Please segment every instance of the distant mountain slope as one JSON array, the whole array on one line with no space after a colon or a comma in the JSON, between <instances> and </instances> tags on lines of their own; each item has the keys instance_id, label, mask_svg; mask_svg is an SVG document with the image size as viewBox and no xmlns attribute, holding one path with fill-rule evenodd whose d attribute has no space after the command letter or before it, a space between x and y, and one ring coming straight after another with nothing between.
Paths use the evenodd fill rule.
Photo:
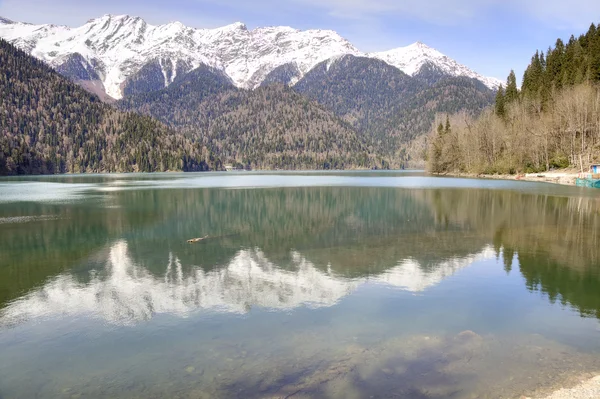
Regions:
<instances>
[{"instance_id":1,"label":"distant mountain slope","mask_svg":"<svg viewBox=\"0 0 600 399\"><path fill-rule=\"evenodd\" d=\"M430 129L436 114L453 114L463 110L476 116L494 101L495 93L478 80L464 77L445 77L434 84L416 93L414 97L404 99L402 106L402 112L397 114L390 122L392 136L398 137L401 144L414 139L424 134Z\"/></svg>"},{"instance_id":2,"label":"distant mountain slope","mask_svg":"<svg viewBox=\"0 0 600 399\"><path fill-rule=\"evenodd\" d=\"M387 167L388 163L363 141L349 124L344 123L330 111L300 95L288 87L278 84L250 91L225 86L223 80L216 85L213 93L206 95L206 83L194 84L212 79L218 82L217 74L201 69L182 77L180 81L158 92L130 97L119 102L119 107L152 115L200 142L202 146L215 149L223 161L240 167L294 169L330 169Z\"/></svg>"},{"instance_id":3,"label":"distant mountain slope","mask_svg":"<svg viewBox=\"0 0 600 399\"><path fill-rule=\"evenodd\" d=\"M382 61L370 58L347 55L342 57L321 63L303 77L294 87L296 91L324 105L353 126L365 136L371 138L380 143L388 143L390 130L389 121L402 111L403 98L412 97L422 87L416 81L396 68Z\"/></svg>"},{"instance_id":4,"label":"distant mountain slope","mask_svg":"<svg viewBox=\"0 0 600 399\"><path fill-rule=\"evenodd\" d=\"M133 92L139 93L141 87L149 91L173 84L176 77L204 65L219 69L228 76L237 88L256 89L275 69L288 65L276 81L280 83L295 83L320 62L344 55L362 56L380 59L412 76L418 73L425 64L433 64L449 76L465 76L478 79L491 88L496 88L500 81L484 77L435 50L420 43L386 52L370 54L363 53L334 31L326 30L312 30L302 31L288 27L269 27L250 30L241 22L215 29L194 29L177 22L156 26L150 25L140 18L126 15L105 15L76 28L52 25L34 25L0 19L0 36L20 48L64 71L74 68L72 56L77 53L85 69L96 74L107 94L117 100L128 94L127 88L133 78L136 82Z\"/></svg>"},{"instance_id":5,"label":"distant mountain slope","mask_svg":"<svg viewBox=\"0 0 600 399\"><path fill-rule=\"evenodd\" d=\"M303 74L302 73L295 62L292 62L279 66L271 71L260 84L262 86L267 86L271 84L282 84L292 86L297 83L300 78Z\"/></svg>"},{"instance_id":6,"label":"distant mountain slope","mask_svg":"<svg viewBox=\"0 0 600 399\"><path fill-rule=\"evenodd\" d=\"M257 127L257 120L272 111L271 126L261 127L265 133L290 130L292 136L299 134L298 127L307 128L310 121L313 131L323 120L306 121L309 115L297 112L309 106L314 109L319 102L321 111L328 114L328 123L337 118L336 128L345 138L348 128L358 134L361 141L377 154L394 154L400 145L428 131L437 112L454 112L457 108L476 113L493 101L493 92L477 80L465 78L454 78L426 71L413 78L380 60L346 55L322 63L311 69L292 89L315 103L293 95L291 89L282 94L280 85L293 77L295 69L293 64L285 64L268 75L259 94L235 88L227 76L216 68L202 66L185 75L179 75L173 84L162 90L128 96L119 102L119 108L149 115L174 128L189 132L195 137L203 137L204 145L221 149L232 162L242 162L254 150L240 151L234 149L240 131L247 123ZM229 126L218 125L224 115L235 115L241 106L246 107L239 115L239 121L231 121ZM279 114L280 109L297 107L286 114ZM258 107L266 98L265 109ZM220 132L214 131L214 126L220 126ZM283 104L275 104L274 100L282 100ZM265 82L282 82L273 84L276 88ZM279 94L266 97L272 91ZM265 147L258 151L272 151ZM263 159L255 165L263 165ZM239 104L242 99L248 103Z\"/></svg>"},{"instance_id":7,"label":"distant mountain slope","mask_svg":"<svg viewBox=\"0 0 600 399\"><path fill-rule=\"evenodd\" d=\"M431 65L424 64L422 70L414 77L410 77L399 70L380 60L365 57L343 56L320 64L304 76L294 87L296 91L324 105L353 126L368 140L372 140L375 145L383 151L395 152L399 145L428 131L437 113L452 113L458 110L465 110L475 114L494 101L494 92L479 81L463 77L450 77Z\"/></svg>"},{"instance_id":8,"label":"distant mountain slope","mask_svg":"<svg viewBox=\"0 0 600 399\"><path fill-rule=\"evenodd\" d=\"M222 155L223 159L235 159L258 168L307 169L388 168L388 163L360 139L350 125L345 124L331 112L282 85L276 85L250 91L232 90L217 95L202 103L200 113L206 115L214 115L205 126L211 147L217 146L223 149Z\"/></svg>"},{"instance_id":9,"label":"distant mountain slope","mask_svg":"<svg viewBox=\"0 0 600 399\"><path fill-rule=\"evenodd\" d=\"M60 75L40 61L0 39L0 174L24 174L82 172L117 172L140 171L189 170L209 169L210 165L203 158L210 159L210 153L203 154L199 147L183 136L175 133L153 119L130 113L122 113L103 103L99 99Z\"/></svg>"},{"instance_id":10,"label":"distant mountain slope","mask_svg":"<svg viewBox=\"0 0 600 399\"><path fill-rule=\"evenodd\" d=\"M200 114L200 104L209 97L224 91L235 89L235 87L227 76L217 69L205 65L201 65L185 75L179 75L171 85L156 91L134 90L135 86L130 86L131 94L118 103L120 108L143 113L155 117L164 123L174 127L193 126L203 126L205 119L211 118L212 115Z\"/></svg>"}]
</instances>

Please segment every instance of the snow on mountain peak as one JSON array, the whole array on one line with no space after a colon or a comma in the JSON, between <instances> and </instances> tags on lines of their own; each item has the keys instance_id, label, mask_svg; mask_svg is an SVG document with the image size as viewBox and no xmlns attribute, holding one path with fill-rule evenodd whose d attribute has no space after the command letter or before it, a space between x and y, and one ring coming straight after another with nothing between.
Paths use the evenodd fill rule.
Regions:
<instances>
[{"instance_id":1,"label":"snow on mountain peak","mask_svg":"<svg viewBox=\"0 0 600 399\"><path fill-rule=\"evenodd\" d=\"M13 21L6 18L4 18L0 16L0 24L11 24L15 23Z\"/></svg>"},{"instance_id":2,"label":"snow on mountain peak","mask_svg":"<svg viewBox=\"0 0 600 399\"><path fill-rule=\"evenodd\" d=\"M443 54L437 50L421 42L417 42L410 45L383 52L367 54L370 57L379 59L387 63L400 69L408 75L413 76L418 73L425 64L430 63L434 65L444 72L452 76L463 76L478 79L491 89L496 89L501 83L499 79L485 77L481 75Z\"/></svg>"},{"instance_id":3,"label":"snow on mountain peak","mask_svg":"<svg viewBox=\"0 0 600 399\"><path fill-rule=\"evenodd\" d=\"M251 31L241 22L214 29L201 29L189 28L178 22L155 26L146 23L143 19L126 15L115 15L107 14L99 18L90 20L83 26L74 28L45 25L6 24L0 25L0 36L37 57L56 67L68 56L78 53L91 65L95 66L108 95L121 99L123 83L149 62L169 59L173 65L180 61L191 69L203 64L223 70L239 88L256 88L275 67L295 62L301 74L305 74L317 64L339 54L361 54L356 48L333 31L316 30L302 31L287 27L258 28Z\"/></svg>"},{"instance_id":4,"label":"snow on mountain peak","mask_svg":"<svg viewBox=\"0 0 600 399\"><path fill-rule=\"evenodd\" d=\"M87 65L93 65L108 95L118 99L122 97L122 90L126 81L148 63L157 61L161 65L184 65L188 71L203 64L224 71L236 86L249 89L257 88L268 74L279 66L291 63L295 64L301 77L319 63L344 55L367 56L380 59L413 76L428 60L451 75L463 75L479 79L490 87L494 87L494 81L485 78L420 42L409 46L381 53L367 54L361 52L335 31L318 29L302 31L289 27L266 27L249 30L245 24L238 22L215 29L199 29L188 27L177 21L158 26L150 25L141 18L128 15L116 15L106 14L76 28L52 25L33 25L0 19L0 36L20 48L56 67L75 54L79 54Z\"/></svg>"},{"instance_id":5,"label":"snow on mountain peak","mask_svg":"<svg viewBox=\"0 0 600 399\"><path fill-rule=\"evenodd\" d=\"M224 30L238 30L247 31L248 29L246 25L242 22L235 22L235 23L227 25L221 28L217 28L219 29Z\"/></svg>"}]
</instances>

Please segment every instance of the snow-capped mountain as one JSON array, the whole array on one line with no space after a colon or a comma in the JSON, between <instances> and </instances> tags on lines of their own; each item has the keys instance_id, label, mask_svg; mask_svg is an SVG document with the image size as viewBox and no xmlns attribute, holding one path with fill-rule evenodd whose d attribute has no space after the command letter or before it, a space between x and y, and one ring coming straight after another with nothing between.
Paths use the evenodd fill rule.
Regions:
<instances>
[{"instance_id":1,"label":"snow-capped mountain","mask_svg":"<svg viewBox=\"0 0 600 399\"><path fill-rule=\"evenodd\" d=\"M350 43L332 31L317 30L301 31L287 27L273 27L248 30L244 24L238 23L215 29L196 29L187 27L178 22L157 26L150 25L140 18L124 15L118 16L106 15L100 18L91 20L81 27L75 28L52 25L34 25L22 23L0 23L0 36L22 49L56 67L64 63L74 54L80 54L87 62L86 68L93 66L104 85L108 94L115 98L122 98L122 84L146 64L158 60L162 65L168 60L170 64L186 64L188 71L202 64L221 69L230 77L236 86L246 88L255 88L268 73L278 66L292 62L296 63L301 73L305 73L318 63L338 54L359 53ZM167 85L175 79L176 74L170 74ZM167 68L163 66L163 74L167 77Z\"/></svg>"},{"instance_id":2,"label":"snow-capped mountain","mask_svg":"<svg viewBox=\"0 0 600 399\"><path fill-rule=\"evenodd\" d=\"M440 69L442 72L451 76L464 76L479 80L485 84L488 88L497 89L502 82L498 79L483 76L434 49L420 42L417 42L410 45L383 52L367 54L368 56L374 58L382 60L387 63L398 68L410 76L414 76L428 63Z\"/></svg>"},{"instance_id":3,"label":"snow-capped mountain","mask_svg":"<svg viewBox=\"0 0 600 399\"><path fill-rule=\"evenodd\" d=\"M127 81L149 64L162 71L162 76L158 75L161 85L168 86L179 74L188 72L203 64L220 70L226 74L237 87L251 89L258 87L268 74L277 68L286 65L294 65L294 78L290 81L295 82L319 63L344 55L367 56L381 59L413 76L426 63L433 63L449 74L455 76L469 76L480 80L492 89L498 86L498 80L483 77L437 51L419 43L384 53L364 54L334 31L326 30L311 30L303 31L287 27L269 27L250 30L241 22L215 29L198 29L187 27L178 22L156 26L146 23L143 19L126 15L105 15L76 28L48 24L38 25L16 22L0 18L0 36L18 47L47 62L67 76L75 67L74 78L92 81L113 98L122 98Z\"/></svg>"}]
</instances>

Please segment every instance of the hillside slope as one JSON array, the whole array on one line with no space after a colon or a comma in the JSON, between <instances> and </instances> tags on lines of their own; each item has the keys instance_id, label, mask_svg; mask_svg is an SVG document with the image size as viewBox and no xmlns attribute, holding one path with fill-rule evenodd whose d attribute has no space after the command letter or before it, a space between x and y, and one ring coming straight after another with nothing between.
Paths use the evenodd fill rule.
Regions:
<instances>
[{"instance_id":1,"label":"hillside slope","mask_svg":"<svg viewBox=\"0 0 600 399\"><path fill-rule=\"evenodd\" d=\"M211 159L210 154L182 135L175 133L153 119L131 113L123 113L101 102L99 98L63 77L42 62L0 39L0 174L27 174L54 173L154 171L179 170L204 170L220 166L214 162L211 166L203 159Z\"/></svg>"},{"instance_id":2,"label":"hillside slope","mask_svg":"<svg viewBox=\"0 0 600 399\"><path fill-rule=\"evenodd\" d=\"M385 152L394 152L403 144L429 131L437 113L452 113L462 110L475 115L494 101L494 92L476 79L444 75L438 69L427 66L413 78L380 60L364 57L344 56L334 60L321 63L308 73L294 86L294 90L320 103L357 129L363 137Z\"/></svg>"},{"instance_id":3,"label":"hillside slope","mask_svg":"<svg viewBox=\"0 0 600 399\"><path fill-rule=\"evenodd\" d=\"M219 82L217 73L202 69L190 73L174 84L158 92L133 96L121 100L118 104L122 109L144 113L155 117L218 154L223 161L239 167L293 169L334 169L388 167L388 162L378 155L366 140L361 139L355 130L324 107L302 96L287 86L276 84L250 91L235 88L223 81ZM212 87L207 82L216 83Z\"/></svg>"}]
</instances>

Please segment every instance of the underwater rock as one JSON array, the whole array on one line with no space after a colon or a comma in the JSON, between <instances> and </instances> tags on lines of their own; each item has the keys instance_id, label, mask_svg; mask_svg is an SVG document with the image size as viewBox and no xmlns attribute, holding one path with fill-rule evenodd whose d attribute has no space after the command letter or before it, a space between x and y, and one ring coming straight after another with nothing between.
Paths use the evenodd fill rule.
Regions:
<instances>
[{"instance_id":1,"label":"underwater rock","mask_svg":"<svg viewBox=\"0 0 600 399\"><path fill-rule=\"evenodd\" d=\"M186 372L191 374L192 373L196 371L195 367L191 366L189 366L185 368L185 370Z\"/></svg>"},{"instance_id":2,"label":"underwater rock","mask_svg":"<svg viewBox=\"0 0 600 399\"><path fill-rule=\"evenodd\" d=\"M470 330L465 330L456 335L455 339L463 341L480 340L482 339L482 337L474 332Z\"/></svg>"}]
</instances>

